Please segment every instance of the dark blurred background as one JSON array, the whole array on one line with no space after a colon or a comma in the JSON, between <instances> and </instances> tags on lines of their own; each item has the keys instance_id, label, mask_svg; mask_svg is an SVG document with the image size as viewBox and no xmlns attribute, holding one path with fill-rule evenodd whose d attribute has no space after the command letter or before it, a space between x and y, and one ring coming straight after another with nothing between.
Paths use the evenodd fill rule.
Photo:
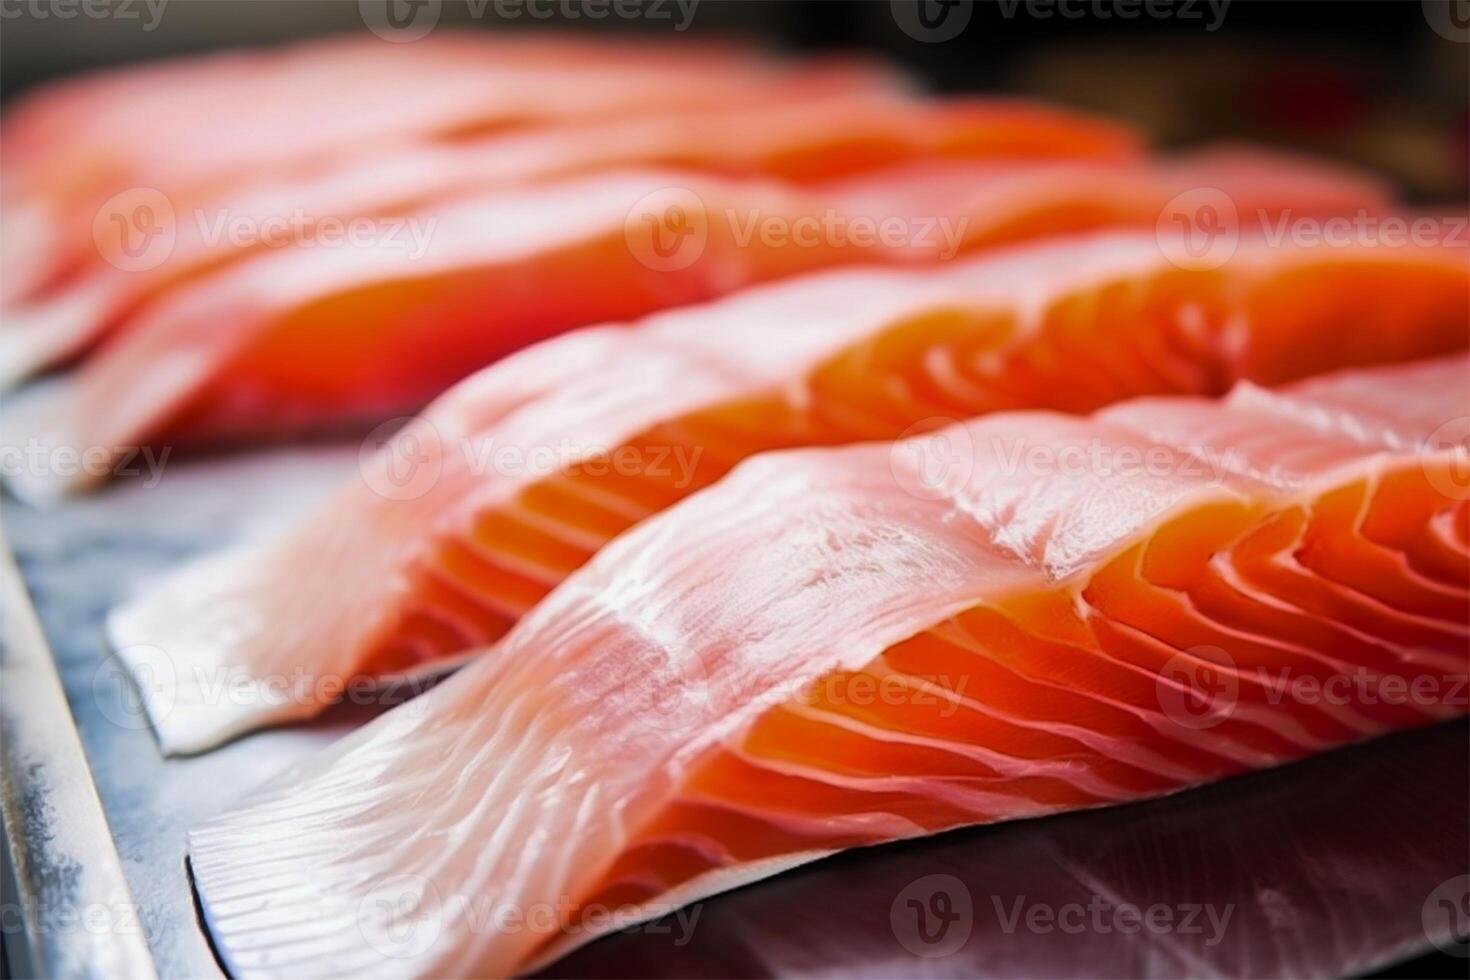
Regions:
<instances>
[{"instance_id":1,"label":"dark blurred background","mask_svg":"<svg viewBox=\"0 0 1470 980\"><path fill-rule=\"evenodd\" d=\"M1355 160L1394 177L1416 200L1464 201L1470 181L1470 4L1463 0L1354 0L921 0L896 4L883 0L617 0L351 0L0 0L0 92L7 100L42 82L79 70L227 46L266 45L315 34L365 30L364 9L392 5L400 18L431 11L440 25L486 30L564 29L669 36L673 39L742 36L784 51L854 49L891 58L936 91L979 90L1039 96L1137 119L1167 145L1213 138L1251 138Z\"/></svg>"}]
</instances>

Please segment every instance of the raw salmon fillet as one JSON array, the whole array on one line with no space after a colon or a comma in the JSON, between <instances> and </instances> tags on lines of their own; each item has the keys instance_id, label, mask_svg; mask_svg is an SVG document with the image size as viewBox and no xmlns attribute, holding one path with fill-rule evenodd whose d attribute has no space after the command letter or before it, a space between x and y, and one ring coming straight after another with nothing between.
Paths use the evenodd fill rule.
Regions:
<instances>
[{"instance_id":1,"label":"raw salmon fillet","mask_svg":"<svg viewBox=\"0 0 1470 980\"><path fill-rule=\"evenodd\" d=\"M262 787L189 835L193 872L216 947L234 976L503 975L527 971L604 932L838 851L960 827L1147 798L1465 713L1470 607L1470 462L1462 441L1470 412L1470 358L1458 357L1334 374L1272 391L1243 383L1226 399L1138 399L1085 418L1044 412L1002 413L899 443L767 453L741 464L724 480L615 540L519 622L494 653ZM933 483L922 467L935 456L957 464Z\"/></svg>"},{"instance_id":2,"label":"raw salmon fillet","mask_svg":"<svg viewBox=\"0 0 1470 980\"><path fill-rule=\"evenodd\" d=\"M209 558L112 615L111 638L139 681L164 750L193 753L254 727L313 716L363 677L403 677L440 669L493 640L612 537L721 477L743 457L774 448L883 439L994 411L1037 407L1079 413L1150 392L1221 394L1240 378L1274 384L1344 366L1414 358L1461 350L1470 342L1470 267L1463 247L1387 249L1245 244L1220 270L1182 269L1167 261L1152 234L1114 234L1054 241L926 271L848 271L779 284L623 327L584 330L530 349L456 386L377 455L364 457L361 473L293 533L242 552Z\"/></svg>"},{"instance_id":3,"label":"raw salmon fillet","mask_svg":"<svg viewBox=\"0 0 1470 980\"><path fill-rule=\"evenodd\" d=\"M1126 128L1058 109L1000 100L924 101L881 92L822 94L823 87L803 80L816 93L769 97L770 105L646 113L627 118L526 127L475 139L417 142L396 151L352 156L329 165L273 171L220 188L214 184L171 196L173 239L165 256L131 261L127 249L139 244L131 226L92 226L93 243L63 286L7 310L0 342L0 383L13 382L82 353L164 291L265 247L281 247L294 241L320 242L349 220L373 218L386 222L438 199L577 173L634 165L671 166L730 176L766 175L797 183L812 183L918 160L1013 158L1127 160L1137 157L1137 140Z\"/></svg>"},{"instance_id":4,"label":"raw salmon fillet","mask_svg":"<svg viewBox=\"0 0 1470 980\"><path fill-rule=\"evenodd\" d=\"M620 171L436 203L415 213L424 236L315 249L308 244L263 253L188 284L142 312L68 382L27 431L44 444L122 455L138 444L184 446L249 441L309 432L360 428L417 410L449 385L518 348L577 326L627 319L720 295L747 285L841 264L925 262L1060 232L1117 226L1154 227L1169 200L1206 180L1237 201L1242 220L1281 215L1334 215L1383 208L1386 195L1377 183L1311 160L1227 151L1140 170L1132 164L1038 163L925 165L801 189L776 181L734 180L688 172ZM89 473L69 480L13 484L34 498L86 484Z\"/></svg>"},{"instance_id":5,"label":"raw salmon fillet","mask_svg":"<svg viewBox=\"0 0 1470 980\"><path fill-rule=\"evenodd\" d=\"M854 60L790 63L767 61L739 47L592 41L553 36L438 33L411 44L392 44L372 37L315 41L264 52L229 53L102 72L39 90L8 109L2 134L7 170L0 182L3 203L3 298L9 303L60 283L96 250L93 239L98 213L116 195L146 187L183 206L204 192L294 168L377 154L410 141L459 139L575 119L593 120L673 109L721 109L817 95L897 91L902 81L882 66Z\"/></svg>"}]
</instances>

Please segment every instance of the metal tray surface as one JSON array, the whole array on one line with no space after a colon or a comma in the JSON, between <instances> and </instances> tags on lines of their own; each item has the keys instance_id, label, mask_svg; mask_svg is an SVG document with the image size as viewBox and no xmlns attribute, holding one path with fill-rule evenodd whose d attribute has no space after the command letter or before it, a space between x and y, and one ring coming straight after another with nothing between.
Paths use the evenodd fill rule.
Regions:
<instances>
[{"instance_id":1,"label":"metal tray surface","mask_svg":"<svg viewBox=\"0 0 1470 980\"><path fill-rule=\"evenodd\" d=\"M1457 722L1345 749L1299 764L1138 805L945 834L936 838L850 853L704 902L688 914L604 938L554 965L549 976L1287 976L1356 974L1448 944L1452 925L1435 920L1433 898L1470 870L1470 726ZM184 831L268 776L366 720L374 708L342 708L316 724L258 734L197 758L162 759L132 689L107 649L101 623L112 605L199 552L258 538L303 512L356 467L357 445L302 448L168 465L158 485L125 484L48 511L3 501L3 526L51 650L90 773L35 771L9 760L4 803L44 816L49 800L83 812L99 798L128 895L100 928L56 925L36 952L41 973L202 977L220 973L197 919L185 870ZM94 900L59 868L28 866L20 876L21 901L45 909ZM42 734L65 720L45 715L45 703L6 692L1 713L8 733ZM96 853L81 874L106 886L111 849L95 839ZM7 830L13 845L51 832L40 819ZM1137 926L1129 909L1153 912L1167 927ZM152 963L129 959L141 937ZM72 812L61 823L86 827L89 814ZM4 611L10 624L23 614L14 596ZM7 626L7 647L28 642ZM75 790L90 776L97 796Z\"/></svg>"}]
</instances>

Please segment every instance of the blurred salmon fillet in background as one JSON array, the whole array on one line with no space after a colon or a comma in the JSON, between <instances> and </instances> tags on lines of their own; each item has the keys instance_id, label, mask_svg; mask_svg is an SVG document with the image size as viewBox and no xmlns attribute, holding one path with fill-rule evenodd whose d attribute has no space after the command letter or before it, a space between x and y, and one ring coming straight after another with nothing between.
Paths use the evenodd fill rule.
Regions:
<instances>
[{"instance_id":1,"label":"blurred salmon fillet in background","mask_svg":"<svg viewBox=\"0 0 1470 980\"><path fill-rule=\"evenodd\" d=\"M429 139L450 142L574 119L596 120L664 110L734 108L826 94L894 92L903 82L885 67L861 61L783 63L736 46L668 45L644 42L441 32L408 45L361 37L306 42L273 50L218 54L95 73L22 97L7 113L0 137L6 164L0 187L3 204L3 300L9 304L60 284L93 254L93 221L111 196L136 188L149 188L185 203L265 175L392 151L406 142Z\"/></svg>"},{"instance_id":2,"label":"blurred salmon fillet in background","mask_svg":"<svg viewBox=\"0 0 1470 980\"><path fill-rule=\"evenodd\" d=\"M123 208L115 221L91 222L90 241L63 284L8 307L0 338L0 382L15 381L83 353L150 301L190 279L238 260L260 248L318 241L318 226L334 227L351 218L401 219L436 201L479 190L526 185L550 178L632 165L652 165L726 176L773 176L794 184L813 183L919 160L1064 159L1122 161L1136 156L1136 139L1124 128L1076 114L1024 103L973 99L934 101L842 84L838 94L808 72L779 96L752 90L744 104L717 112L701 109L629 110L624 118L526 125L485 137L414 141L407 145L253 174L171 196L135 195L123 203L155 207L173 235L162 254L134 256L138 236ZM273 242L262 230L284 220L295 222ZM248 230L242 241L224 232L235 226Z\"/></svg>"}]
</instances>

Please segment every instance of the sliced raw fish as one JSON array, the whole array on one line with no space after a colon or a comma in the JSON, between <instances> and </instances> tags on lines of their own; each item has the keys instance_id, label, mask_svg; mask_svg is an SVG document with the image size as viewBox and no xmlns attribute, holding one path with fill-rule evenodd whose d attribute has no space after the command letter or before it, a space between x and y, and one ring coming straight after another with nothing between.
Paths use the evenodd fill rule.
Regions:
<instances>
[{"instance_id":1,"label":"sliced raw fish","mask_svg":"<svg viewBox=\"0 0 1470 980\"><path fill-rule=\"evenodd\" d=\"M1470 267L1463 248L1442 246L1412 250L1247 244L1221 269L1180 269L1165 258L1152 234L1110 234L1041 244L926 271L849 271L805 278L651 318L637 326L589 329L535 346L456 386L379 452L364 454L360 473L297 529L280 538L207 559L112 615L111 638L141 678L172 678L161 690L143 684L145 701L165 751L196 752L246 730L314 715L364 678L396 678L441 670L500 637L531 607L614 536L718 479L743 458L768 449L884 439L985 413L1028 407L1083 413L1129 397L1155 393L1220 394L1241 378L1271 385L1336 368L1462 351L1470 340Z\"/></svg>"},{"instance_id":2,"label":"sliced raw fish","mask_svg":"<svg viewBox=\"0 0 1470 980\"><path fill-rule=\"evenodd\" d=\"M897 443L766 453L739 465L726 479L618 538L524 617L488 657L280 776L190 834L191 861L205 919L233 976L509 975L528 971L601 934L841 850L979 824L1138 800L1290 761L1354 741L1465 714L1470 493L1462 425L1470 414L1470 358L1457 357L1334 374L1271 391L1242 383L1227 399L1150 398L1082 417L1043 412L1002 413ZM932 485L920 464L962 446L962 464Z\"/></svg>"}]
</instances>

